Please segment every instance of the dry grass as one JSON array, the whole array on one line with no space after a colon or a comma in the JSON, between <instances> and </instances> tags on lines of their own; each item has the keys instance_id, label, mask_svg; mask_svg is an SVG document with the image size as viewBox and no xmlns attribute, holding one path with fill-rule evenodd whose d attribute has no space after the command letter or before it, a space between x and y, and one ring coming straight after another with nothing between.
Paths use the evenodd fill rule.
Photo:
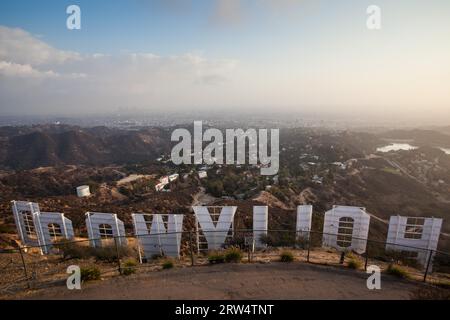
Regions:
<instances>
[{"instance_id":1,"label":"dry grass","mask_svg":"<svg viewBox=\"0 0 450 320\"><path fill-rule=\"evenodd\" d=\"M401 278L410 278L410 276L408 272L405 269L398 265L394 264L390 264L386 270L386 273Z\"/></svg>"},{"instance_id":2,"label":"dry grass","mask_svg":"<svg viewBox=\"0 0 450 320\"><path fill-rule=\"evenodd\" d=\"M435 286L424 286L413 291L410 296L412 300L450 300L450 290L448 289L442 288Z\"/></svg>"}]
</instances>

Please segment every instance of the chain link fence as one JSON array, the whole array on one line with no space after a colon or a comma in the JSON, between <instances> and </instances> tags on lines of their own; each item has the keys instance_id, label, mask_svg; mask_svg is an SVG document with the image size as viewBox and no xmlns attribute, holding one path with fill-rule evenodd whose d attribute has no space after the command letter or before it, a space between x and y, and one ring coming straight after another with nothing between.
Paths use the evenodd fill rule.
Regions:
<instances>
[{"instance_id":1,"label":"chain link fence","mask_svg":"<svg viewBox=\"0 0 450 320\"><path fill-rule=\"evenodd\" d=\"M244 263L264 263L281 261L284 255L291 256L293 261L365 270L371 265L377 265L384 272L404 278L436 284L448 284L450 280L450 253L413 247L401 246L380 241L368 240L365 253L358 254L349 249L326 247L322 246L324 233L315 231L297 232L290 230L261 230L264 234L258 239L253 238L253 230L232 230L225 238L225 242L213 250L208 250L200 247L198 233L194 231L186 231L175 234L181 234L180 257L176 259L165 257L163 245L159 247L159 253L147 258L136 236L127 236L127 245L119 245L118 237L107 239L82 239L73 241L63 240L55 241L51 246L50 254L42 255L40 246L21 247L0 251L0 294L6 295L28 290L65 283L68 277L67 268L72 265L76 265L83 269L96 268L101 278L143 272L150 272L175 265L185 267L226 262L228 255L234 254L232 261L240 261ZM159 234L139 235L139 238L167 236L168 232ZM102 240L102 247L91 246L93 240ZM224 231L215 231L223 235Z\"/></svg>"}]
</instances>

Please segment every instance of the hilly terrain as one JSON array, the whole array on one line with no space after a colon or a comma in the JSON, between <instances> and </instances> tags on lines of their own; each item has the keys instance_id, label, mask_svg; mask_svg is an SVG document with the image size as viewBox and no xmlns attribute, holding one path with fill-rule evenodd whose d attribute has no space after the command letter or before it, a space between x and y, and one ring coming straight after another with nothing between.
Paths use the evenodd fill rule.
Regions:
<instances>
[{"instance_id":1,"label":"hilly terrain","mask_svg":"<svg viewBox=\"0 0 450 320\"><path fill-rule=\"evenodd\" d=\"M314 205L313 229L321 231L324 212L336 204L362 206L373 216L369 235L371 239L385 240L388 220L391 215L444 217L443 233L450 234L450 155L426 142L424 136L433 137L433 133L420 131L391 131L384 134L299 128L285 129L280 131L280 170L276 176L262 176L258 165L174 165L169 160L171 147L170 134L174 128L135 128L128 130L104 127L83 128L74 126L50 125L27 127L0 127L0 225L3 230L14 233L10 204L10 200L28 200L38 202L43 210L63 212L73 221L76 229L84 234L84 214L87 210L116 213L125 223L128 230L132 229L130 215L134 212L160 213L165 212L192 214L192 204L237 205L236 228L251 228L252 205L269 205L270 228L291 229L295 226L296 205L309 204ZM377 152L377 148L386 144L385 137L413 140L419 149L405 151ZM164 192L156 192L155 187L161 176L178 173L180 178L169 185ZM91 187L92 197L84 199L76 198L75 187L86 184ZM441 248L450 248L449 236L442 236ZM204 180L198 177L199 170L206 170L208 176ZM447 137L444 133L436 133L442 141Z\"/></svg>"},{"instance_id":2,"label":"hilly terrain","mask_svg":"<svg viewBox=\"0 0 450 320\"><path fill-rule=\"evenodd\" d=\"M155 159L158 155L167 151L169 147L170 137L166 131L162 129L151 128L129 131L113 129L102 127L82 129L77 127L63 126L45 126L30 128L16 128L8 127L0 129L0 166L17 170L29 169L41 167L64 165L104 165L118 163L132 163Z\"/></svg>"}]
</instances>

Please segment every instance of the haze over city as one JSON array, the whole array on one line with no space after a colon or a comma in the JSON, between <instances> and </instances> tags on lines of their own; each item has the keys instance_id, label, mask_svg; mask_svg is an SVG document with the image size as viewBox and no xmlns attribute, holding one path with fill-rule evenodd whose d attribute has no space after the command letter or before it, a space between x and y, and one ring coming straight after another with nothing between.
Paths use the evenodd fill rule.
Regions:
<instances>
[{"instance_id":1,"label":"haze over city","mask_svg":"<svg viewBox=\"0 0 450 320\"><path fill-rule=\"evenodd\" d=\"M450 3L446 1L315 1L259 1L219 0L207 2L174 0L170 1L75 1L81 10L81 30L67 30L66 25L66 9L72 1L0 2L0 115L66 115L107 114L130 110L144 113L161 112L173 113L205 110L224 113L251 112L311 113L326 117L337 115L384 119L395 117L443 123L450 115L450 42ZM366 25L367 7L373 3L381 8L381 30L369 30Z\"/></svg>"}]
</instances>

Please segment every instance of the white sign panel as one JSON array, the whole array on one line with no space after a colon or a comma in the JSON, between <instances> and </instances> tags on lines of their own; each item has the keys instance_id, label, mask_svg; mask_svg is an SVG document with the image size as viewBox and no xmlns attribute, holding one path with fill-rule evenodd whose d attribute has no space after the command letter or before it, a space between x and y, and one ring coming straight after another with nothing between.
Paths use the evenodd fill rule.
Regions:
<instances>
[{"instance_id":1,"label":"white sign panel","mask_svg":"<svg viewBox=\"0 0 450 320\"><path fill-rule=\"evenodd\" d=\"M91 246L96 247L102 247L104 243L112 244L115 238L117 237L117 241L119 245L124 245L127 243L127 239L125 237L125 232L124 223L119 219L118 219L116 214L106 213L102 213L86 212L86 224L88 232L89 239L91 239Z\"/></svg>"},{"instance_id":2,"label":"white sign panel","mask_svg":"<svg viewBox=\"0 0 450 320\"><path fill-rule=\"evenodd\" d=\"M180 249L183 225L183 215L163 214L133 214L132 216L136 236L143 251L145 257L148 259L155 255L163 255L178 258L180 255Z\"/></svg>"},{"instance_id":3,"label":"white sign panel","mask_svg":"<svg viewBox=\"0 0 450 320\"><path fill-rule=\"evenodd\" d=\"M215 207L195 206L193 208L197 222L197 227L203 234L206 240L207 248L209 250L215 250L220 248L223 246L228 235L233 229L233 223L234 217L237 207L235 206ZM220 213L215 212L210 214L210 210L214 211L220 208Z\"/></svg>"},{"instance_id":4,"label":"white sign panel","mask_svg":"<svg viewBox=\"0 0 450 320\"><path fill-rule=\"evenodd\" d=\"M12 201L12 207L14 218L20 239L25 246L40 246L41 253L49 253L52 247L52 243L62 238L73 239L74 233L71 220L67 219L62 213L40 212L39 205L36 203L21 201Z\"/></svg>"},{"instance_id":5,"label":"white sign panel","mask_svg":"<svg viewBox=\"0 0 450 320\"><path fill-rule=\"evenodd\" d=\"M325 213L323 235L323 246L335 248L339 250L352 250L359 254L365 253L366 249L370 220L370 215L366 212L365 208L346 206L334 206L333 208Z\"/></svg>"},{"instance_id":6,"label":"white sign panel","mask_svg":"<svg viewBox=\"0 0 450 320\"><path fill-rule=\"evenodd\" d=\"M313 206L311 205L299 205L301 206L297 206L297 215L296 226L297 236L305 239L309 239L309 233L311 230L312 218Z\"/></svg>"},{"instance_id":7,"label":"white sign panel","mask_svg":"<svg viewBox=\"0 0 450 320\"><path fill-rule=\"evenodd\" d=\"M261 237L266 236L267 236L268 224L268 207L266 206L253 206L253 235L255 242L255 247L258 248L264 248L266 245L261 241Z\"/></svg>"},{"instance_id":8,"label":"white sign panel","mask_svg":"<svg viewBox=\"0 0 450 320\"><path fill-rule=\"evenodd\" d=\"M41 214L36 214L35 220L39 226L39 233L42 245L44 245L43 250L44 253L49 253L52 247L52 243L59 240L63 238L70 240L74 239L74 233L72 224L71 220L67 218L62 213L44 212L39 213Z\"/></svg>"},{"instance_id":9,"label":"white sign panel","mask_svg":"<svg viewBox=\"0 0 450 320\"><path fill-rule=\"evenodd\" d=\"M386 250L401 251L412 252L416 253L417 260L421 265L425 266L427 263L429 252L428 250L436 250L438 245L439 238L443 220L438 218L407 217L399 216L391 216L390 218L386 248Z\"/></svg>"},{"instance_id":10,"label":"white sign panel","mask_svg":"<svg viewBox=\"0 0 450 320\"><path fill-rule=\"evenodd\" d=\"M32 246L41 244L38 237L35 220L35 213L40 213L39 206L37 203L21 201L12 201L12 208L15 222L20 239L24 245Z\"/></svg>"}]
</instances>

